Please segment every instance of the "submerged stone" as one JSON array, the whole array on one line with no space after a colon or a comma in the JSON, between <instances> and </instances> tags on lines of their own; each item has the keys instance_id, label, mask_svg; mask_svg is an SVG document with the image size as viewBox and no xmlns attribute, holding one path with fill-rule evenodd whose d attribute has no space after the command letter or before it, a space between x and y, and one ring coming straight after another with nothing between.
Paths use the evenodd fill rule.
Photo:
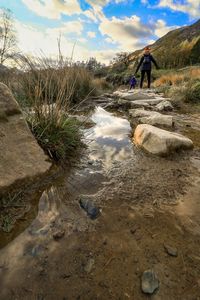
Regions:
<instances>
[{"instance_id":1,"label":"submerged stone","mask_svg":"<svg viewBox=\"0 0 200 300\"><path fill-rule=\"evenodd\" d=\"M91 200L87 199L80 199L79 201L81 208L83 208L86 212L89 217L94 220L95 219L100 215L100 209L97 207L95 205Z\"/></svg>"},{"instance_id":2,"label":"submerged stone","mask_svg":"<svg viewBox=\"0 0 200 300\"><path fill-rule=\"evenodd\" d=\"M65 232L64 230L59 230L57 231L54 233L53 232L53 236L54 240L58 240L62 238L63 236L64 238Z\"/></svg>"}]
</instances>

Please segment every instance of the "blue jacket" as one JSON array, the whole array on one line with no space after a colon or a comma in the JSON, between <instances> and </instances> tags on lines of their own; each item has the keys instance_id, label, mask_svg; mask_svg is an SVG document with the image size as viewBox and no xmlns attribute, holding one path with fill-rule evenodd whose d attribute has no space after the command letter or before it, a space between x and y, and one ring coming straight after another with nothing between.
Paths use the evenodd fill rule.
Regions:
<instances>
[{"instance_id":1,"label":"blue jacket","mask_svg":"<svg viewBox=\"0 0 200 300\"><path fill-rule=\"evenodd\" d=\"M141 66L141 71L150 71L152 67L152 61L156 67L157 69L158 67L158 66L155 60L151 54L144 54L141 58L136 70L136 74Z\"/></svg>"},{"instance_id":2,"label":"blue jacket","mask_svg":"<svg viewBox=\"0 0 200 300\"><path fill-rule=\"evenodd\" d=\"M130 84L132 85L136 85L137 81L135 77L133 76L130 80Z\"/></svg>"}]
</instances>

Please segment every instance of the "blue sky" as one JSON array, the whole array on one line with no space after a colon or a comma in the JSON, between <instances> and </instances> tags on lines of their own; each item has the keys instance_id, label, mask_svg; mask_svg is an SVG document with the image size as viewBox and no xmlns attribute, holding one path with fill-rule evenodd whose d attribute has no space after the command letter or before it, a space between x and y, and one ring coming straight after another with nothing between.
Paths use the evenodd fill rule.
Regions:
<instances>
[{"instance_id":1,"label":"blue sky","mask_svg":"<svg viewBox=\"0 0 200 300\"><path fill-rule=\"evenodd\" d=\"M57 38L61 35L61 41L62 51L67 57L71 55L73 47L75 43L74 59L79 60L85 60L90 57L95 56L98 60L108 63L117 52L124 51L131 52L153 42L171 30L184 25L188 25L198 20L200 13L200 0L0 0L0 7L10 8L14 14L16 32L18 37L18 45L21 51L31 54L38 55L41 51L47 55L56 55L57 51Z\"/></svg>"}]
</instances>

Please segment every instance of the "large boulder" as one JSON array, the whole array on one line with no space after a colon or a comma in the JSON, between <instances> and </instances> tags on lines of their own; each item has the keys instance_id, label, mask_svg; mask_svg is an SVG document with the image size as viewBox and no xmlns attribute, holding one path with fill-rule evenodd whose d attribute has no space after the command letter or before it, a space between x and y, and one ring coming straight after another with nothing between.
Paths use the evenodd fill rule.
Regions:
<instances>
[{"instance_id":1,"label":"large boulder","mask_svg":"<svg viewBox=\"0 0 200 300\"><path fill-rule=\"evenodd\" d=\"M20 184L21 180L31 179L34 177L39 176L46 172L51 167L51 163L49 162L47 157L36 141L28 127L24 119L21 111L17 103L12 94L6 85L0 83L0 193L5 191L16 183Z\"/></svg>"},{"instance_id":2,"label":"large boulder","mask_svg":"<svg viewBox=\"0 0 200 300\"><path fill-rule=\"evenodd\" d=\"M136 129L134 133L134 140L135 144L143 148L149 152L153 154L160 155L167 155L171 153L172 152L182 149L192 149L193 147L193 143L189 138L185 137L182 135L164 130L150 125L145 124L141 124L136 127Z\"/></svg>"}]
</instances>

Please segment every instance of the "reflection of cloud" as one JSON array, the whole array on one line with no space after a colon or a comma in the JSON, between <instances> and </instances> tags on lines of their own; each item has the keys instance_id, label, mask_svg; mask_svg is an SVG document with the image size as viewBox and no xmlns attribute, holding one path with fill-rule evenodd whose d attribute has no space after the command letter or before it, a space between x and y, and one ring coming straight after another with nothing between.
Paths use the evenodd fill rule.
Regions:
<instances>
[{"instance_id":1,"label":"reflection of cloud","mask_svg":"<svg viewBox=\"0 0 200 300\"><path fill-rule=\"evenodd\" d=\"M98 107L92 117L92 119L96 124L96 125L93 130L93 134L92 138L97 139L98 137L115 139L117 141L121 141L127 138L127 136L131 130L129 122L125 119L113 116L113 115L107 112L103 109L99 107Z\"/></svg>"},{"instance_id":2,"label":"reflection of cloud","mask_svg":"<svg viewBox=\"0 0 200 300\"><path fill-rule=\"evenodd\" d=\"M119 161L118 162L122 161L131 157L132 153L132 148L130 144L125 146L123 146L123 148L113 146L115 145L106 145L102 146L101 144L93 143L95 144L91 145L92 150L93 150L90 155L90 159L95 160L102 160L105 168L108 169L112 166L113 162Z\"/></svg>"},{"instance_id":3,"label":"reflection of cloud","mask_svg":"<svg viewBox=\"0 0 200 300\"><path fill-rule=\"evenodd\" d=\"M92 117L92 119L96 124L89 136L93 139L93 142L89 145L91 153L90 155L90 159L95 160L101 160L106 168L112 167L111 166L114 161L121 161L128 158L132 155L132 147L128 135L130 131L130 125L128 121L119 117L114 116L110 113L99 107L98 107Z\"/></svg>"}]
</instances>

